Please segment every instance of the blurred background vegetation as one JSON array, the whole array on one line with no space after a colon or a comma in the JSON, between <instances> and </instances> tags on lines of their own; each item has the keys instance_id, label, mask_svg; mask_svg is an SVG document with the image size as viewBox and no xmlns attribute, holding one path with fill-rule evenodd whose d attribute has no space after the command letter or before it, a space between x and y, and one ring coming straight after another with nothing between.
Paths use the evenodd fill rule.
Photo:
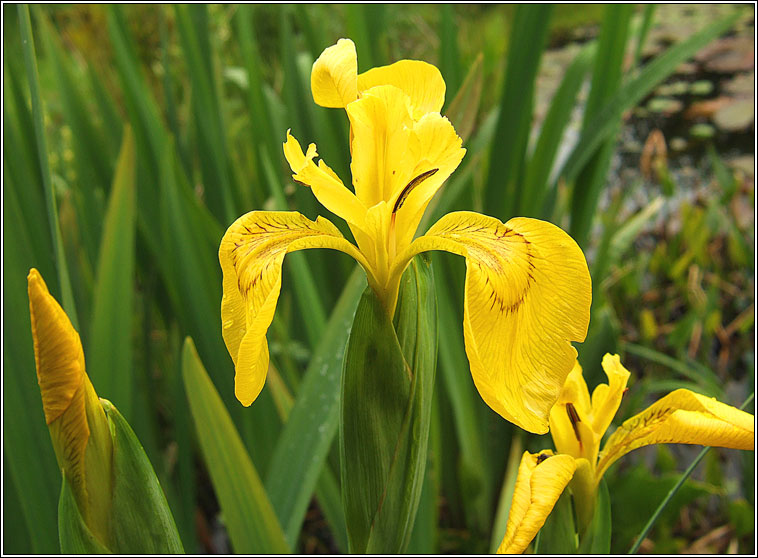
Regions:
<instances>
[{"instance_id":1,"label":"blurred background vegetation","mask_svg":"<svg viewBox=\"0 0 758 558\"><path fill-rule=\"evenodd\" d=\"M520 214L548 219L570 231L586 252L593 278L593 313L588 340L577 349L591 387L604 379L598 364L604 352L618 352L633 374L620 419L675 387L687 387L737 406L754 390L754 12L750 6L706 5L623 6L407 5L106 6L70 5L19 7L4 4L3 61L4 529L4 552L57 552L56 514L60 477L45 426L34 369L25 279L30 266L38 268L80 332L93 385L129 419L157 470L188 552L265 552L245 526L244 474L258 474L291 549L305 553L347 551L339 494L334 412L344 338L363 280L352 277L353 261L333 252L309 251L288 256L279 308L269 333L272 369L260 398L246 410L233 397L233 366L221 339L218 246L226 226L250 209L295 209L313 218L323 211L307 189L294 185L280 149L288 127L302 141L316 143L323 157L349 185L348 128L344 113L315 106L309 90L310 66L323 49L347 35L357 44L359 71L407 57L437 64L447 83L446 113L469 149L463 163L431 205L421 230L446 211L470 208L505 220ZM410 550L416 552L487 552L501 540L520 452L544 447L548 440L520 433L484 405L471 382L462 342L463 263L453 256L435 256L440 320L440 350L427 476ZM753 552L755 454L712 450L640 548L646 552ZM659 446L638 451L607 476L613 507L613 552L626 552L648 517L696 454L697 448ZM230 462L209 444L197 401L189 401L181 354L184 337L189 335L246 448ZM137 142L133 177L115 165L127 128Z\"/></svg>"}]
</instances>

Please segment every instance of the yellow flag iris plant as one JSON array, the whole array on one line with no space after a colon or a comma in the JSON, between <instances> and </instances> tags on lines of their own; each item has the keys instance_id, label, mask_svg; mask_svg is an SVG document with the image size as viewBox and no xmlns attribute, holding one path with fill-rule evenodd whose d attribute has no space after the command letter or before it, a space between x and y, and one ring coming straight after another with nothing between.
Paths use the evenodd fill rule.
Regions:
<instances>
[{"instance_id":1,"label":"yellow flag iris plant","mask_svg":"<svg viewBox=\"0 0 758 558\"><path fill-rule=\"evenodd\" d=\"M599 384L590 396L581 368L577 362L570 373L558 401L550 411L550 431L557 451L545 450L536 454L524 453L519 468L505 535L497 553L519 553L524 551L543 525L563 491L569 486L573 494L579 530L587 527L593 516L597 487L605 472L616 460L635 449L653 444L668 443L697 444L747 450L754 449L754 415L685 389L679 389L665 396L643 411L624 422L606 441L603 449L599 452L600 443L620 405L630 374L621 364L618 355L605 354L601 364L608 377L608 384Z\"/></svg>"},{"instance_id":2,"label":"yellow flag iris plant","mask_svg":"<svg viewBox=\"0 0 758 558\"><path fill-rule=\"evenodd\" d=\"M465 211L446 214L423 235L413 239L428 203L465 156L462 141L448 119L441 115L446 87L438 68L423 61L404 60L358 74L355 44L348 39L342 39L324 51L312 66L311 87L315 102L324 107L345 108L350 124L352 191L322 159L316 165L317 147L311 143L304 153L299 143L288 131L283 150L296 182L310 189L322 205L346 221L356 243L344 238L335 225L320 216L314 222L297 212L253 211L237 219L224 234L218 254L223 272L222 324L224 340L236 367L235 392L242 405L252 404L264 385L269 359L265 334L272 321L281 286L281 266L286 253L307 248L333 248L352 256L365 270L369 283L390 316L394 313L401 276L412 258L423 251L443 250L463 256L467 264L464 310L464 338L473 379L484 401L504 418L531 432L546 433L550 411L577 356L570 342L585 340L591 300L591 282L584 255L572 238L550 222L516 217L504 224L496 218Z\"/></svg>"}]
</instances>

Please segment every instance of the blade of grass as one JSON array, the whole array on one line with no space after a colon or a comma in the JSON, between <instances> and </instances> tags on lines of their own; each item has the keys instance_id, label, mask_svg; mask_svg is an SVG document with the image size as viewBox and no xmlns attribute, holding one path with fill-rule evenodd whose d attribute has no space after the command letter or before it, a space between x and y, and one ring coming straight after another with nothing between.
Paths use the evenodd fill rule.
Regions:
<instances>
[{"instance_id":1,"label":"blade of grass","mask_svg":"<svg viewBox=\"0 0 758 558\"><path fill-rule=\"evenodd\" d=\"M441 72L445 80L448 91L459 91L460 75L461 68L457 34L458 28L455 17L455 6L446 3L441 6L439 12L439 40L440 46L439 55ZM479 61L482 55L480 54L478 58Z\"/></svg>"},{"instance_id":2,"label":"blade of grass","mask_svg":"<svg viewBox=\"0 0 758 558\"><path fill-rule=\"evenodd\" d=\"M624 58L631 19L635 6L627 4L615 4L606 6L606 12L598 41L592 80L592 85L585 109L583 120L583 131L605 101L617 92L622 81ZM612 133L607 140L602 143L578 174L572 192L570 233L580 246L584 246L591 227L600 193L605 185L612 154L614 152L617 134ZM614 130L619 130L621 115L617 115Z\"/></svg>"},{"instance_id":3,"label":"blade of grass","mask_svg":"<svg viewBox=\"0 0 758 558\"><path fill-rule=\"evenodd\" d=\"M490 154L490 163L484 202L491 214L503 220L512 216L519 205L520 191L519 187L531 124L535 81L542 53L546 43L552 6L545 4L517 5L511 27L503 88L500 103L500 116Z\"/></svg>"},{"instance_id":4,"label":"blade of grass","mask_svg":"<svg viewBox=\"0 0 758 558\"><path fill-rule=\"evenodd\" d=\"M235 552L261 554L290 552L290 547L287 543L276 516L256 470L223 403L200 360L191 338L186 338L182 354L182 368L186 391L199 441Z\"/></svg>"},{"instance_id":5,"label":"blade of grass","mask_svg":"<svg viewBox=\"0 0 758 558\"><path fill-rule=\"evenodd\" d=\"M521 431L518 431L516 435L512 436L512 440L502 486L495 516L490 543L490 553L495 554L505 534L517 477L520 462L523 452L523 444Z\"/></svg>"},{"instance_id":6,"label":"blade of grass","mask_svg":"<svg viewBox=\"0 0 758 558\"><path fill-rule=\"evenodd\" d=\"M468 360L462 343L462 323L454 309L449 287L440 279L437 292L439 325L439 354L438 363L446 391L452 407L458 441L461 450L457 467L461 493L464 502L467 524L485 534L489 530L491 493L487 463L483 450L483 443L475 406L477 395L470 376Z\"/></svg>"},{"instance_id":7,"label":"blade of grass","mask_svg":"<svg viewBox=\"0 0 758 558\"><path fill-rule=\"evenodd\" d=\"M3 255L3 440L4 456L15 491L20 497L21 513L31 536L31 552L49 554L59 552L57 532L57 495L60 488L60 474L53 451L48 430L45 424L41 398L36 378L26 282L27 271L39 261L49 265L49 254L35 254L27 232L20 221L20 208L13 198L7 178L4 184L3 223L4 244ZM4 505L4 515L15 512ZM36 231L46 235L46 231Z\"/></svg>"},{"instance_id":8,"label":"blade of grass","mask_svg":"<svg viewBox=\"0 0 758 558\"><path fill-rule=\"evenodd\" d=\"M266 477L266 489L284 530L288 543L293 547L300 532L308 504L336 434L338 424L340 383L345 346L355 309L366 284L362 270L356 269L350 278L322 334L321 342L314 352L296 397L294 406L277 442Z\"/></svg>"},{"instance_id":9,"label":"blade of grass","mask_svg":"<svg viewBox=\"0 0 758 558\"><path fill-rule=\"evenodd\" d=\"M119 156L108 206L105 216L99 254L87 356L88 373L99 394L115 402L126 419L132 418L133 405L132 332L134 297L133 281L135 266L135 185L136 164L134 139L130 129L127 125L124 134L123 145Z\"/></svg>"},{"instance_id":10,"label":"blade of grass","mask_svg":"<svg viewBox=\"0 0 758 558\"><path fill-rule=\"evenodd\" d=\"M627 554L635 554L646 537L661 515L670 502L711 448L712 447L708 446L702 450L684 472L681 477L671 489L645 525ZM753 392L739 408L743 411L755 397Z\"/></svg>"},{"instance_id":11,"label":"blade of grass","mask_svg":"<svg viewBox=\"0 0 758 558\"><path fill-rule=\"evenodd\" d=\"M534 151L527 164L523 183L521 201L517 214L530 217L545 218L546 214L543 209L549 177L565 131L576 103L577 96L596 53L595 43L590 43L578 53L566 71L559 87L554 95L540 131Z\"/></svg>"},{"instance_id":12,"label":"blade of grass","mask_svg":"<svg viewBox=\"0 0 758 558\"><path fill-rule=\"evenodd\" d=\"M664 366L697 383L705 391L707 395L719 398L723 398L723 391L722 382L716 374L704 366L699 366L695 372L692 367L676 359L652 349L632 343L622 342L620 347L624 352L628 352L637 356Z\"/></svg>"},{"instance_id":13,"label":"blade of grass","mask_svg":"<svg viewBox=\"0 0 758 558\"><path fill-rule=\"evenodd\" d=\"M200 166L203 176L207 204L212 213L222 222L230 223L238 216L235 207L232 180L227 156L226 139L213 68L208 37L207 7L200 5L175 5L176 22L187 63L187 67L192 87L193 120L197 126L198 132L196 137Z\"/></svg>"},{"instance_id":14,"label":"blade of grass","mask_svg":"<svg viewBox=\"0 0 758 558\"><path fill-rule=\"evenodd\" d=\"M28 6L19 4L18 10L23 49L24 61L28 80L37 150L38 163L40 168L45 194L49 230L55 247L54 256L57 272L62 305L74 327L78 329L78 321L77 316L60 229L58 217L56 197L52 185L44 127L44 112L39 91L39 83L35 51Z\"/></svg>"}]
</instances>

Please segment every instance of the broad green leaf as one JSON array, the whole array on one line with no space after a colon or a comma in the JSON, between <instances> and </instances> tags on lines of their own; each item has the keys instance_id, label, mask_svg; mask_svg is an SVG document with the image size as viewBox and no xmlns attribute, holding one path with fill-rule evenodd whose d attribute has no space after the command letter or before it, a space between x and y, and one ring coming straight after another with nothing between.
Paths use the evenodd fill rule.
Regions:
<instances>
[{"instance_id":1,"label":"broad green leaf","mask_svg":"<svg viewBox=\"0 0 758 558\"><path fill-rule=\"evenodd\" d=\"M611 551L611 533L612 531L610 498L606 482L602 480L598 487L595 509L593 518L586 532L581 538L578 550L578 554L609 554Z\"/></svg>"},{"instance_id":2,"label":"broad green leaf","mask_svg":"<svg viewBox=\"0 0 758 558\"><path fill-rule=\"evenodd\" d=\"M64 554L109 554L113 553L92 534L81 515L64 473L58 507L58 526L60 541L60 552Z\"/></svg>"},{"instance_id":3,"label":"broad green leaf","mask_svg":"<svg viewBox=\"0 0 758 558\"><path fill-rule=\"evenodd\" d=\"M206 372L191 339L187 337L182 353L183 376L198 439L225 521L234 550L238 553L266 554L291 552L289 546L256 470L222 401Z\"/></svg>"},{"instance_id":4,"label":"broad green leaf","mask_svg":"<svg viewBox=\"0 0 758 558\"><path fill-rule=\"evenodd\" d=\"M624 58L631 19L634 9L634 5L622 4L614 4L606 6L606 12L598 41L590 93L585 107L583 119L583 131L587 129L587 124L596 114L605 101L614 95L618 90L622 80ZM605 185L611 157L615 149L616 138L613 132L606 141L602 143L580 171L575 182L572 194L571 221L570 233L580 246L585 246L600 194ZM615 116L616 120L614 129L620 129L621 114Z\"/></svg>"},{"instance_id":5,"label":"broad green leaf","mask_svg":"<svg viewBox=\"0 0 758 558\"><path fill-rule=\"evenodd\" d=\"M339 394L345 348L357 304L366 285L363 269L355 268L323 332L321 341L314 352L300 386L292 410L277 442L266 477L266 489L290 545L294 547L300 532L307 508L338 428L339 410Z\"/></svg>"},{"instance_id":6,"label":"broad green leaf","mask_svg":"<svg viewBox=\"0 0 758 558\"><path fill-rule=\"evenodd\" d=\"M547 216L543 206L548 198L549 175L552 169L567 125L569 124L579 91L584 82L596 52L596 46L594 42L584 47L576 56L566 71L559 87L553 97L543 123L533 152L527 163L518 214L542 219Z\"/></svg>"},{"instance_id":7,"label":"broad green leaf","mask_svg":"<svg viewBox=\"0 0 758 558\"><path fill-rule=\"evenodd\" d=\"M490 214L505 220L514 215L515 209L519 206L520 184L531 124L535 81L542 53L547 39L552 6L547 4L517 5L512 23L505 69L505 78L500 103L499 121L490 152L490 163L484 202Z\"/></svg>"},{"instance_id":8,"label":"broad green leaf","mask_svg":"<svg viewBox=\"0 0 758 558\"><path fill-rule=\"evenodd\" d=\"M142 446L127 422L115 407L107 400L101 399L106 415L109 420L113 442L113 497L111 513L111 531L112 551L121 554L175 554L184 552L172 514L152 466Z\"/></svg>"},{"instance_id":9,"label":"broad green leaf","mask_svg":"<svg viewBox=\"0 0 758 558\"><path fill-rule=\"evenodd\" d=\"M460 453L455 464L467 525L479 532L484 533L488 532L491 519L490 505L493 497L487 459L484 452L483 431L477 412L478 394L472 380L468 361L463 344L463 331L462 320L456 312L451 293L451 285L439 280L441 288L438 290L440 351L439 367L444 387L451 404ZM435 258L438 263L442 263L439 258Z\"/></svg>"},{"instance_id":10,"label":"broad green leaf","mask_svg":"<svg viewBox=\"0 0 758 558\"><path fill-rule=\"evenodd\" d=\"M176 23L187 64L192 87L193 120L197 128L196 138L198 150L198 158L203 177L208 207L219 220L230 223L237 217L235 207L233 177L229 167L226 145L226 137L218 95L210 51L207 6L201 5L175 5Z\"/></svg>"},{"instance_id":11,"label":"broad green leaf","mask_svg":"<svg viewBox=\"0 0 758 558\"><path fill-rule=\"evenodd\" d=\"M559 498L536 538L534 545L534 554L576 554L578 546L576 530L570 492L566 489Z\"/></svg>"},{"instance_id":12,"label":"broad green leaf","mask_svg":"<svg viewBox=\"0 0 758 558\"><path fill-rule=\"evenodd\" d=\"M479 108L483 83L483 71L482 66L483 56L480 52L471 66L461 87L446 109L445 114L454 126L457 133L465 143L473 130Z\"/></svg>"},{"instance_id":13,"label":"broad green leaf","mask_svg":"<svg viewBox=\"0 0 758 558\"><path fill-rule=\"evenodd\" d=\"M130 128L126 126L104 222L95 286L93 315L92 315L87 355L87 367L88 373L98 393L116 400L125 416L132 417L133 379L132 360L132 332L134 296L136 185L135 180L136 164L134 139Z\"/></svg>"},{"instance_id":14,"label":"broad green leaf","mask_svg":"<svg viewBox=\"0 0 758 558\"><path fill-rule=\"evenodd\" d=\"M522 437L520 433L511 437L511 445L505 471L505 475L501 489L500 497L498 501L496 514L493 523L492 533L490 541L490 553L495 554L505 535L507 526L507 522L510 510L520 463L523 452L523 446Z\"/></svg>"},{"instance_id":15,"label":"broad green leaf","mask_svg":"<svg viewBox=\"0 0 758 558\"><path fill-rule=\"evenodd\" d=\"M3 204L3 440L6 481L12 483L21 509L14 508L9 501L4 507L4 516L17 513L25 523L31 539L31 547L24 550L44 554L55 553L59 549L56 514L58 493L60 489L60 475L45 422L36 374L29 311L26 276L31 267L38 267L51 278L55 278L53 263L50 257L51 251L40 248L50 244L50 236L45 225L34 227L34 220L28 224L24 222L24 212L16 194L18 189L32 191L36 186L30 176L30 182L16 184L7 172L9 167L4 164ZM12 156L7 134L4 143L4 163ZM44 220L45 209L40 196L40 209L35 218ZM8 131L6 119L3 129Z\"/></svg>"},{"instance_id":16,"label":"broad green leaf","mask_svg":"<svg viewBox=\"0 0 758 558\"><path fill-rule=\"evenodd\" d=\"M39 81L34 42L32 32L28 5L18 4L18 8L25 66L29 87L38 161L44 187L47 210L48 226L55 249L54 254L59 284L61 291L60 296L62 305L74 327L78 327L77 313L68 271L68 267L61 237L56 198L53 190L44 125L44 114L39 89Z\"/></svg>"},{"instance_id":17,"label":"broad green leaf","mask_svg":"<svg viewBox=\"0 0 758 558\"><path fill-rule=\"evenodd\" d=\"M433 279L429 261L415 258L403 277L394 323L390 320L384 307L371 289L367 288L358 306L345 355L340 412L340 447L343 499L350 552L394 553L403 551L409 540L419 501L425 472L436 359L437 321Z\"/></svg>"}]
</instances>

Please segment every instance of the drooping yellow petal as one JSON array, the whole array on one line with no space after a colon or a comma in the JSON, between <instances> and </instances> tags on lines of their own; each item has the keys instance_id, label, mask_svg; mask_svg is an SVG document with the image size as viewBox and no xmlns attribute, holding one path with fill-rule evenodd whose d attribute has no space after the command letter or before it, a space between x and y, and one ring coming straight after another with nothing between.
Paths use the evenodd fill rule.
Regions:
<instances>
[{"instance_id":1,"label":"drooping yellow petal","mask_svg":"<svg viewBox=\"0 0 758 558\"><path fill-rule=\"evenodd\" d=\"M235 394L243 405L249 406L263 388L268 366L268 351L266 333L272 321L281 286L281 267L285 254L297 250L311 248L332 248L349 254L368 269L366 261L353 245L344 238L332 223L320 217L313 221L296 212L283 212L253 211L239 218L229 227L221 241L219 259L223 271L222 330L225 343L236 367Z\"/></svg>"},{"instance_id":2,"label":"drooping yellow petal","mask_svg":"<svg viewBox=\"0 0 758 558\"><path fill-rule=\"evenodd\" d=\"M537 454L524 453L519 468L505 535L497 551L498 554L507 554L522 553L533 539L548 517L558 499L572 478L576 467L575 459L567 455L553 455L551 451L546 450Z\"/></svg>"},{"instance_id":3,"label":"drooping yellow petal","mask_svg":"<svg viewBox=\"0 0 758 558\"><path fill-rule=\"evenodd\" d=\"M404 162L411 129L413 124L410 113L410 102L407 95L394 86L383 85L365 91L360 99L350 104L346 109L350 120L353 135L351 169L355 191L358 198L367 207L371 207L382 201L389 201L393 195L407 184L411 170Z\"/></svg>"},{"instance_id":4,"label":"drooping yellow petal","mask_svg":"<svg viewBox=\"0 0 758 558\"><path fill-rule=\"evenodd\" d=\"M293 172L293 179L311 188L314 194L321 204L335 214L346 220L352 227L360 229L364 227L366 208L352 192L345 187L334 171L321 160L318 166L312 160L318 155L315 144L310 144L305 155L298 141L287 131L287 141L283 144L284 154Z\"/></svg>"},{"instance_id":5,"label":"drooping yellow petal","mask_svg":"<svg viewBox=\"0 0 758 558\"><path fill-rule=\"evenodd\" d=\"M424 114L432 112L439 113L443 107L445 96L445 83L439 70L434 66L426 62L414 60L401 60L390 65L373 68L363 73L358 76L358 89L362 92L373 87L381 85L392 85L399 88L409 96L411 102L413 118L418 121Z\"/></svg>"},{"instance_id":6,"label":"drooping yellow petal","mask_svg":"<svg viewBox=\"0 0 758 558\"><path fill-rule=\"evenodd\" d=\"M36 269L31 269L28 275L28 292L37 374L45 415L59 467L63 470L83 516L92 531L103 541L107 535L110 500L112 446L109 428L103 409L85 370L84 354L79 336L62 308L50 293L42 277Z\"/></svg>"},{"instance_id":7,"label":"drooping yellow petal","mask_svg":"<svg viewBox=\"0 0 758 558\"><path fill-rule=\"evenodd\" d=\"M311 87L314 100L318 105L331 108L343 108L358 97L357 57L355 45L351 40L342 38L334 45L325 49L313 65L311 76Z\"/></svg>"},{"instance_id":8,"label":"drooping yellow petal","mask_svg":"<svg viewBox=\"0 0 758 558\"><path fill-rule=\"evenodd\" d=\"M663 443L676 443L695 444L748 450L754 448L754 417L750 414L720 402L713 398L706 397L684 389L679 389L662 398L647 409L624 422L608 439L601 454L597 472L598 481L609 466L619 458L633 450L647 445Z\"/></svg>"},{"instance_id":9,"label":"drooping yellow petal","mask_svg":"<svg viewBox=\"0 0 758 558\"><path fill-rule=\"evenodd\" d=\"M610 425L619 408L630 374L623 366L618 355L605 354L602 361L602 366L609 380L609 384L599 384L592 393L592 412L593 428L598 435L602 437Z\"/></svg>"},{"instance_id":10,"label":"drooping yellow petal","mask_svg":"<svg viewBox=\"0 0 758 558\"><path fill-rule=\"evenodd\" d=\"M461 146L463 142L447 118L441 116L437 113L430 113L425 115L414 125L409 138L406 162L403 167L410 170L402 176L409 177L403 189L396 193L392 200L392 206L396 207L397 241L398 246L407 246L412 240L425 209L437 191L459 165L466 152ZM430 172L434 172L416 184L409 182Z\"/></svg>"},{"instance_id":11,"label":"drooping yellow petal","mask_svg":"<svg viewBox=\"0 0 758 558\"><path fill-rule=\"evenodd\" d=\"M537 219L515 218L504 224L494 218L470 212L456 212L444 216L424 235L415 240L398 260L391 275L401 273L413 255L429 250L445 250L464 256L467 263L464 310L464 337L473 379L484 401L502 417L533 433L547 433L549 411L558 398L562 386L576 359L576 352L570 341L583 341L588 327L591 298L591 282L584 255L574 241L558 227Z\"/></svg>"}]
</instances>

